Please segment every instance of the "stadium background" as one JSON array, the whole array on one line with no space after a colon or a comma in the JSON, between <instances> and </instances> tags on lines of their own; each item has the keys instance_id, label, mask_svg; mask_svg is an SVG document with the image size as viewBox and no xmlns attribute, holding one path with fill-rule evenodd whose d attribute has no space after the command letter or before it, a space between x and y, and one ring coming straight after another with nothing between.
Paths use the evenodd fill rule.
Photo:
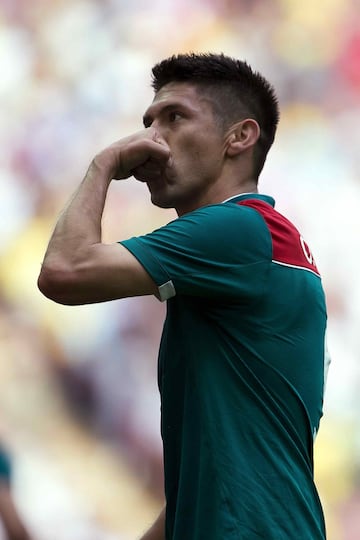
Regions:
<instances>
[{"instance_id":1,"label":"stadium background","mask_svg":"<svg viewBox=\"0 0 360 540\"><path fill-rule=\"evenodd\" d=\"M278 135L263 172L260 189L277 197L277 208L293 218L311 245L323 277L329 305L329 344L333 359L329 375L324 417L316 445L316 475L327 519L329 540L353 540L360 539L360 283L358 278L360 215L360 0L186 0L182 1L108 0L0 0L0 18L0 436L14 459L14 496L22 514L39 540L133 540L152 521L161 505L161 451L159 431L159 401L156 384L156 356L164 307L154 299L134 299L95 306L64 308L42 298L35 285L44 250L58 212L83 175L93 154L109 143L140 128L142 112L152 99L149 77L151 65L174 52L219 51L247 60L274 83L280 98L282 114ZM104 220L105 240L113 241L150 230L174 217L172 212L151 208L145 186L131 180L112 185Z\"/></svg>"}]
</instances>

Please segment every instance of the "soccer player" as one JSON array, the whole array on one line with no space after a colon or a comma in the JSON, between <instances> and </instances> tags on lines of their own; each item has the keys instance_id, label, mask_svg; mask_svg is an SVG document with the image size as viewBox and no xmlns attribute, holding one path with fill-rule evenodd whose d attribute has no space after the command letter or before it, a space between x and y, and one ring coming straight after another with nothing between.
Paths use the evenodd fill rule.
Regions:
<instances>
[{"instance_id":1,"label":"soccer player","mask_svg":"<svg viewBox=\"0 0 360 540\"><path fill-rule=\"evenodd\" d=\"M0 519L3 529L5 532L7 540L31 540L30 534L26 527L14 501L11 489L12 465L8 453L0 443Z\"/></svg>"},{"instance_id":2,"label":"soccer player","mask_svg":"<svg viewBox=\"0 0 360 540\"><path fill-rule=\"evenodd\" d=\"M306 241L293 224L274 209L274 198L258 193L258 178L275 135L279 115L277 98L270 83L246 63L220 54L184 54L165 59L153 68L154 99L143 116L144 129L107 147L95 156L82 182L59 219L49 243L38 281L39 289L53 301L71 305L106 301L139 295L154 295L168 305L159 354L159 385L161 400L166 506L142 540L322 540L326 537L323 514L313 477L313 442L322 413L325 367L326 305L319 271ZM106 245L101 240L101 221L107 190L112 179L120 180L132 177L147 183L152 203L164 208L175 208L178 218L149 234Z\"/></svg>"}]
</instances>

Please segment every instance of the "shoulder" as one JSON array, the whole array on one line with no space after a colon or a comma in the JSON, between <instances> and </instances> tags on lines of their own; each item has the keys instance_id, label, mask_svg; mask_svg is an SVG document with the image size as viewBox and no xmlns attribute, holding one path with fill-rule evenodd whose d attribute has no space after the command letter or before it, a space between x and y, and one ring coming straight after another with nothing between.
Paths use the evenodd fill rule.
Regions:
<instances>
[{"instance_id":1,"label":"shoulder","mask_svg":"<svg viewBox=\"0 0 360 540\"><path fill-rule=\"evenodd\" d=\"M232 203L226 203L222 204L216 204L204 206L180 217L166 225L165 228L169 229L193 229L196 227L200 231L206 232L205 227L208 228L207 232L211 231L216 234L223 236L225 232L230 235L232 235L248 229L263 227L265 223L258 212L253 208Z\"/></svg>"},{"instance_id":2,"label":"shoulder","mask_svg":"<svg viewBox=\"0 0 360 540\"><path fill-rule=\"evenodd\" d=\"M244 296L244 283L246 283L246 294L249 295L249 282L254 283L254 289L259 290L259 282L271 259L272 252L269 232L261 216L252 208L241 207L235 204L219 204L205 206L182 216L147 235L132 238L121 242L142 264L159 288L171 280L177 294L187 294L201 296L237 295Z\"/></svg>"},{"instance_id":3,"label":"shoulder","mask_svg":"<svg viewBox=\"0 0 360 540\"><path fill-rule=\"evenodd\" d=\"M178 218L179 221L185 221L193 219L197 219L202 220L206 219L211 220L221 219L234 220L245 222L257 220L257 213L252 207L230 202L214 204L201 207L193 211Z\"/></svg>"},{"instance_id":4,"label":"shoulder","mask_svg":"<svg viewBox=\"0 0 360 540\"><path fill-rule=\"evenodd\" d=\"M271 240L267 226L259 213L252 208L231 203L225 203L205 206L176 219L149 234L126 241L125 246L135 245L147 247L158 253L165 251L177 255L186 253L190 257L218 259L230 258L236 261L250 262L247 260L269 258L271 248Z\"/></svg>"},{"instance_id":5,"label":"shoulder","mask_svg":"<svg viewBox=\"0 0 360 540\"><path fill-rule=\"evenodd\" d=\"M220 248L235 244L242 248L247 248L254 245L254 243L269 243L269 235L268 228L261 215L253 208L232 203L224 203L205 206L198 209L177 219L165 226L165 230L172 234L182 233L182 236L190 236L194 241L204 242L205 245L210 242Z\"/></svg>"}]
</instances>

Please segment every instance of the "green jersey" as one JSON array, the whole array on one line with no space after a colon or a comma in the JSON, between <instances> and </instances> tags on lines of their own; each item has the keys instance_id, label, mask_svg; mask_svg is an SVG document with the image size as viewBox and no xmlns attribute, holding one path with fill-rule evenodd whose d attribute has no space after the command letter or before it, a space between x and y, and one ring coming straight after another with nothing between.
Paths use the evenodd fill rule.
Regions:
<instances>
[{"instance_id":1,"label":"green jersey","mask_svg":"<svg viewBox=\"0 0 360 540\"><path fill-rule=\"evenodd\" d=\"M274 200L266 195L244 194L223 203L202 207L147 235L121 242L141 263L159 287L160 298L167 299L167 312L159 354L159 385L161 400L166 506L166 540L325 540L323 513L313 478L313 438L318 429L322 410L324 382L324 343L326 323L326 308L321 279L308 245L295 227L274 209Z\"/></svg>"},{"instance_id":2,"label":"green jersey","mask_svg":"<svg viewBox=\"0 0 360 540\"><path fill-rule=\"evenodd\" d=\"M11 475L12 471L11 461L9 456L7 452L4 447L0 445L0 482L8 484L10 484Z\"/></svg>"}]
</instances>

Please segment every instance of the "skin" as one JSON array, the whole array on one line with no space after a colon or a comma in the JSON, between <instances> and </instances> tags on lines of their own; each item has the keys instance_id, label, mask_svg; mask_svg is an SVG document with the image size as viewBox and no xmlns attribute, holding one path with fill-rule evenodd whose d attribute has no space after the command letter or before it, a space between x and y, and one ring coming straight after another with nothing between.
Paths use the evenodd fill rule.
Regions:
<instances>
[{"instance_id":1,"label":"skin","mask_svg":"<svg viewBox=\"0 0 360 540\"><path fill-rule=\"evenodd\" d=\"M219 127L214 116L211 100L198 93L197 88L186 83L170 83L161 89L144 115L144 125L155 129L159 136L159 141L169 146L171 158L163 174L158 179L147 181L152 201L156 205L167 208L175 208L179 216L205 205L220 202L229 196L238 193L239 176L231 171L234 164L230 162L229 146L235 141L236 131L240 126L237 124L224 133ZM251 171L243 169L244 179L252 190L256 188L256 183L251 177ZM247 125L243 124L240 128L257 127L249 120Z\"/></svg>"},{"instance_id":2,"label":"skin","mask_svg":"<svg viewBox=\"0 0 360 540\"><path fill-rule=\"evenodd\" d=\"M6 533L8 540L31 540L30 533L26 529L18 512L13 500L9 486L5 483L1 483L0 488L0 517Z\"/></svg>"},{"instance_id":3,"label":"skin","mask_svg":"<svg viewBox=\"0 0 360 540\"><path fill-rule=\"evenodd\" d=\"M257 191L257 181L252 174L253 148L260 134L259 125L252 119L245 119L233 125L225 132L221 132L214 117L210 100L202 96L194 85L186 83L170 83L159 91L144 116L146 128L114 143L95 156L84 179L59 218L47 249L38 281L39 288L45 296L59 303L71 305L100 302L138 295L157 294L157 287L139 262L120 244L104 244L101 240L101 220L108 188L112 179L122 180L132 176L147 183L153 203L162 207L174 207L180 216L204 205L218 203L238 193Z\"/></svg>"},{"instance_id":4,"label":"skin","mask_svg":"<svg viewBox=\"0 0 360 540\"><path fill-rule=\"evenodd\" d=\"M132 296L158 294L157 286L134 256L120 244L104 244L101 239L101 220L109 184L113 179L122 180L132 176L147 184L153 204L166 208L175 208L179 216L206 205L218 203L237 194L257 191L257 180L253 175L253 150L260 133L258 123L252 119L244 119L231 126L225 131L221 131L214 115L211 101L199 92L196 86L188 83L170 83L159 90L144 116L144 129L109 146L94 157L84 179L59 218L49 242L38 281L38 285L43 294L56 302L70 305L100 302ZM150 529L141 540L164 540L164 510Z\"/></svg>"}]
</instances>

